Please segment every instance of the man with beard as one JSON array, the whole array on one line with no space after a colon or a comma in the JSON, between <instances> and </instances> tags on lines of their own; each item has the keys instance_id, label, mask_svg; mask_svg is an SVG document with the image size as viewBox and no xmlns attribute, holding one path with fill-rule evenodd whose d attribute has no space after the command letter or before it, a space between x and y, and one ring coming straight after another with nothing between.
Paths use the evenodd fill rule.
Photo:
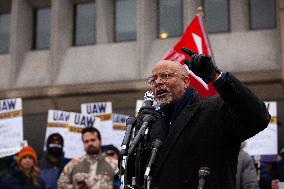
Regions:
<instances>
[{"instance_id":1,"label":"man with beard","mask_svg":"<svg viewBox=\"0 0 284 189\"><path fill-rule=\"evenodd\" d=\"M118 171L117 161L101 152L101 136L99 130L93 127L87 127L82 130L82 139L86 153L86 154L78 159L74 159L69 162L64 168L63 172L62 172L58 181L58 189L69 189L73 188L78 189L112 189L114 185L114 177Z\"/></svg>"},{"instance_id":2,"label":"man with beard","mask_svg":"<svg viewBox=\"0 0 284 189\"><path fill-rule=\"evenodd\" d=\"M270 120L270 116L263 102L258 99L255 95L230 73L223 73L218 69L209 56L194 54L187 49L183 49L186 54L190 55L190 59L186 59L185 63L191 71L201 78L207 83L212 83L220 96L210 97L200 101L197 91L189 86L190 82L186 68L178 62L167 60L163 60L153 66L151 77L150 75L148 82L154 94L156 100L160 106L160 110L147 106L140 109L137 119L142 120L145 115L149 115L154 118L150 124L150 140L144 154L149 154L151 148L151 144L158 138L163 141L163 145L159 150L156 160L156 165L151 169L150 176L152 176L152 187L162 189L195 189L199 188L212 189L235 189L236 172L239 149L241 142L253 136L262 130L266 128Z\"/></svg>"},{"instance_id":3,"label":"man with beard","mask_svg":"<svg viewBox=\"0 0 284 189\"><path fill-rule=\"evenodd\" d=\"M41 175L42 179L45 181L46 185L46 189L56 189L57 187L57 180L59 177L65 165L68 163L69 159L65 158L64 155L63 149L64 145L64 140L62 136L58 133L54 133L48 136L46 143L46 150L43 155L39 163L40 163Z\"/></svg>"}]
</instances>

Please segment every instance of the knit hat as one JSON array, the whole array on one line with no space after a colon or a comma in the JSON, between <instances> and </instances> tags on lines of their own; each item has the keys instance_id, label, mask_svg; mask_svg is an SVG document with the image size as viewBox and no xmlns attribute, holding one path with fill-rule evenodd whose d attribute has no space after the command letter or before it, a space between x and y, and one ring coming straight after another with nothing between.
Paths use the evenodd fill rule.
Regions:
<instances>
[{"instance_id":1,"label":"knit hat","mask_svg":"<svg viewBox=\"0 0 284 189\"><path fill-rule=\"evenodd\" d=\"M35 150L30 146L25 146L27 147L23 147L19 152L17 156L17 164L21 164L20 163L23 158L24 157L28 155L32 157L34 160L36 165L37 163L37 156Z\"/></svg>"}]
</instances>

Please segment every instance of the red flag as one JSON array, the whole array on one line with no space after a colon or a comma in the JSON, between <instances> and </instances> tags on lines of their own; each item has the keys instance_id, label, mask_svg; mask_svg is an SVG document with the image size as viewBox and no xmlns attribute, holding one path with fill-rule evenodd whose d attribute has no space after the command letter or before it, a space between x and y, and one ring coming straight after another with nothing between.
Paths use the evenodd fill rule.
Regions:
<instances>
[{"instance_id":1,"label":"red flag","mask_svg":"<svg viewBox=\"0 0 284 189\"><path fill-rule=\"evenodd\" d=\"M182 60L183 60L189 56L184 54L183 54L181 50L182 47L186 47L190 49L199 54L204 54L212 56L212 54L210 50L207 36L204 27L203 20L201 15L196 15L180 39L175 46L172 48L164 59L169 60L173 60L181 62L183 64ZM190 71L189 72L190 85L196 89L199 93L202 99L209 96L213 96L218 94L214 88L211 84L207 84L200 78L194 74Z\"/></svg>"}]
</instances>

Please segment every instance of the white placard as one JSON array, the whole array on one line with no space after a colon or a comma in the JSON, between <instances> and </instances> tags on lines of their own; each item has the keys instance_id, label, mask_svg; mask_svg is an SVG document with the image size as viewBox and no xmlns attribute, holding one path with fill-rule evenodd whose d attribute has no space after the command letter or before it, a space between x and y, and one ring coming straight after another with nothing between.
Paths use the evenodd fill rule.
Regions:
<instances>
[{"instance_id":1,"label":"white placard","mask_svg":"<svg viewBox=\"0 0 284 189\"><path fill-rule=\"evenodd\" d=\"M119 149L121 149L122 140L123 140L125 134L126 128L126 121L129 116L128 115L120 114L115 114L114 112L113 117L113 145L117 147Z\"/></svg>"},{"instance_id":2,"label":"white placard","mask_svg":"<svg viewBox=\"0 0 284 189\"><path fill-rule=\"evenodd\" d=\"M276 102L265 102L265 104L271 116L271 120L267 128L259 133L253 137L247 140L247 143L244 149L246 151L251 155L255 156L256 155L277 155L278 152L277 147L277 119L277 106Z\"/></svg>"},{"instance_id":3,"label":"white placard","mask_svg":"<svg viewBox=\"0 0 284 189\"><path fill-rule=\"evenodd\" d=\"M144 100L137 100L136 103L135 115L137 115L141 107L143 106Z\"/></svg>"},{"instance_id":4,"label":"white placard","mask_svg":"<svg viewBox=\"0 0 284 189\"><path fill-rule=\"evenodd\" d=\"M3 158L4 157L13 155L17 153L24 147L28 145L27 141L25 140L23 140L23 141L19 143L15 143L9 146L10 147L2 148L0 150L0 158Z\"/></svg>"},{"instance_id":5,"label":"white placard","mask_svg":"<svg viewBox=\"0 0 284 189\"><path fill-rule=\"evenodd\" d=\"M72 113L68 112L59 110L49 110L48 112L48 116L47 123L45 139L44 146L44 150L46 150L46 141L49 136L54 133L58 133L63 137L65 144L66 142L66 140L69 129L69 125L70 115ZM63 151L66 152L65 145Z\"/></svg>"},{"instance_id":6,"label":"white placard","mask_svg":"<svg viewBox=\"0 0 284 189\"><path fill-rule=\"evenodd\" d=\"M69 132L67 133L65 145L65 157L70 158L78 158L85 154L85 153L82 140L82 136L81 132L83 128L88 127L95 127L100 130L100 123L99 118L96 117L91 115L84 115L79 113L75 113L71 112L70 114L69 125Z\"/></svg>"},{"instance_id":7,"label":"white placard","mask_svg":"<svg viewBox=\"0 0 284 189\"><path fill-rule=\"evenodd\" d=\"M5 150L5 148L11 148L11 146L19 146L17 145L23 142L23 127L22 106L22 99L20 98L13 98L15 99L10 99L0 100L0 136L1 140L0 147L1 150Z\"/></svg>"},{"instance_id":8,"label":"white placard","mask_svg":"<svg viewBox=\"0 0 284 189\"><path fill-rule=\"evenodd\" d=\"M279 189L284 189L284 182L279 182Z\"/></svg>"},{"instance_id":9,"label":"white placard","mask_svg":"<svg viewBox=\"0 0 284 189\"><path fill-rule=\"evenodd\" d=\"M102 145L107 145L116 143L113 136L114 135L113 130L112 110L112 103L110 102L98 102L94 103L90 103L82 104L81 106L81 110L82 114L93 115L99 117L101 121L100 129L102 140Z\"/></svg>"}]
</instances>

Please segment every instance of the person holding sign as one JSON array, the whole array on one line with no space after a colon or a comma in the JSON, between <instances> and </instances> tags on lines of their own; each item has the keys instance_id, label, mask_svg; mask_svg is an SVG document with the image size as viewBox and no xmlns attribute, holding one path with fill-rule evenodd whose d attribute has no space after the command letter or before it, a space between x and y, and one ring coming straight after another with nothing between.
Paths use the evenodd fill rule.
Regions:
<instances>
[{"instance_id":1,"label":"person holding sign","mask_svg":"<svg viewBox=\"0 0 284 189\"><path fill-rule=\"evenodd\" d=\"M82 131L82 139L86 153L82 158L76 159L71 160L65 167L59 178L58 183L58 189L67 189L71 188L80 189L90 189L94 188L99 189L112 189L114 184L114 177L118 171L118 166L117 161L101 152L101 135L98 129L91 127L85 127Z\"/></svg>"},{"instance_id":2,"label":"person holding sign","mask_svg":"<svg viewBox=\"0 0 284 189\"><path fill-rule=\"evenodd\" d=\"M0 184L0 188L3 189L24 189L22 188L29 189L45 189L45 184L43 180L41 179L40 175L40 171L37 165L37 155L35 151L32 147L28 146L26 146L21 149L17 156L17 163L16 168L12 170L9 174L5 176Z\"/></svg>"},{"instance_id":3,"label":"person holding sign","mask_svg":"<svg viewBox=\"0 0 284 189\"><path fill-rule=\"evenodd\" d=\"M160 110L147 106L141 108L137 117L138 123L142 123L145 116L150 117L148 145L146 149L151 149L151 144L158 139L164 142L158 153L155 162L155 166L151 171L152 181L151 186L155 188L164 189L195 189L199 188L212 189L235 189L237 162L239 149L241 142L253 136L266 128L270 120L270 116L263 102L258 99L255 95L230 73L223 73L219 70L208 55L198 55L187 49L183 48L184 53L190 57L184 62L191 71L207 83L212 83L220 96L210 97L200 101L197 91L191 87L186 67L178 62L167 60L163 60L154 65L152 71L152 75L148 78L148 82L154 94L155 99L160 105ZM149 155L150 151L144 153Z\"/></svg>"}]
</instances>

